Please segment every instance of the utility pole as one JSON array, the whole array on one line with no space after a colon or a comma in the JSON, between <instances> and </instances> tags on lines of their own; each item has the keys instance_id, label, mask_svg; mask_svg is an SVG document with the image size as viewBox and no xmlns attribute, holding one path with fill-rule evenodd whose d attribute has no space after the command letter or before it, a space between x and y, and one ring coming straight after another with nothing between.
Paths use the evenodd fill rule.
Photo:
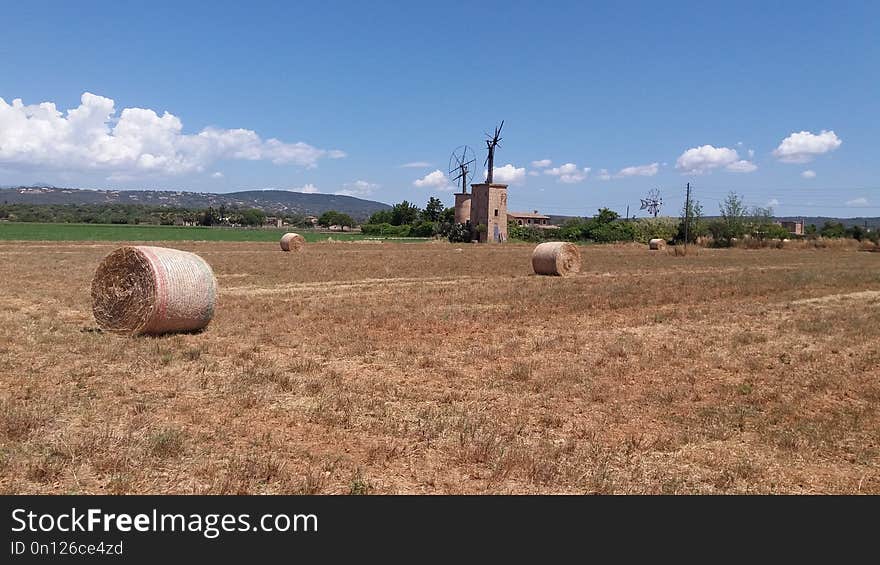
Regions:
<instances>
[{"instance_id":1,"label":"utility pole","mask_svg":"<svg viewBox=\"0 0 880 565\"><path fill-rule=\"evenodd\" d=\"M627 205L626 212L626 217L625 215L626 221L629 221L629 205Z\"/></svg>"},{"instance_id":2,"label":"utility pole","mask_svg":"<svg viewBox=\"0 0 880 565\"><path fill-rule=\"evenodd\" d=\"M690 217L690 184L688 181L686 189L685 215L684 238L684 249L686 255L689 237Z\"/></svg>"}]
</instances>

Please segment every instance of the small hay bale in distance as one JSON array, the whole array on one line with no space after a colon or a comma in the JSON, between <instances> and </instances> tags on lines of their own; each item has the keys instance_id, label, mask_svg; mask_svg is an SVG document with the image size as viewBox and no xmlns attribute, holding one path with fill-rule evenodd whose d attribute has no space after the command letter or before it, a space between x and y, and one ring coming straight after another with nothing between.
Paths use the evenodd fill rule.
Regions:
<instances>
[{"instance_id":1,"label":"small hay bale in distance","mask_svg":"<svg viewBox=\"0 0 880 565\"><path fill-rule=\"evenodd\" d=\"M304 237L295 233L285 233L280 240L281 249L286 252L293 251L295 252L300 251L306 242Z\"/></svg>"},{"instance_id":2,"label":"small hay bale in distance","mask_svg":"<svg viewBox=\"0 0 880 565\"><path fill-rule=\"evenodd\" d=\"M196 254L169 248L146 246L125 246L115 250L104 258L96 270L91 287L93 313L97 323L104 330L135 335L195 331L206 327L213 317L217 296L217 283L209 264Z\"/></svg>"},{"instance_id":3,"label":"small hay bale in distance","mask_svg":"<svg viewBox=\"0 0 880 565\"><path fill-rule=\"evenodd\" d=\"M568 242L544 242L535 247L532 257L532 265L535 273L541 275L566 276L580 272L581 262L580 251L576 245Z\"/></svg>"},{"instance_id":4,"label":"small hay bale in distance","mask_svg":"<svg viewBox=\"0 0 880 565\"><path fill-rule=\"evenodd\" d=\"M659 238L654 238L649 240L649 250L663 250L666 246L666 240Z\"/></svg>"}]
</instances>

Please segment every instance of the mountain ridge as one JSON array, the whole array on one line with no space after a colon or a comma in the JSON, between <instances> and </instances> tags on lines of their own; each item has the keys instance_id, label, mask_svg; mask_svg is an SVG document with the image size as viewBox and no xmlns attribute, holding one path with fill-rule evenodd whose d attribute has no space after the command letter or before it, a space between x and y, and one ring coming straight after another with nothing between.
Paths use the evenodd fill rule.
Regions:
<instances>
[{"instance_id":1,"label":"mountain ridge","mask_svg":"<svg viewBox=\"0 0 880 565\"><path fill-rule=\"evenodd\" d=\"M343 195L297 192L273 189L240 191L228 193L214 193L165 190L112 190L65 188L50 186L21 186L0 189L0 203L40 205L123 204L154 206L173 208L218 208L222 205L237 208L258 208L267 213L286 214L319 215L326 211L333 210L351 215L356 221L366 220L370 215L378 211L390 209L390 204Z\"/></svg>"}]
</instances>

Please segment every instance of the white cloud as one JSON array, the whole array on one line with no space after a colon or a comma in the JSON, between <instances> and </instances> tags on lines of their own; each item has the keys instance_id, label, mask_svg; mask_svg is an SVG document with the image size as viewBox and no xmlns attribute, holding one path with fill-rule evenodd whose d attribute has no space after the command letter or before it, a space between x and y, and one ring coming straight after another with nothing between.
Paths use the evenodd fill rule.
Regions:
<instances>
[{"instance_id":1,"label":"white cloud","mask_svg":"<svg viewBox=\"0 0 880 565\"><path fill-rule=\"evenodd\" d=\"M211 177L216 179L223 178L224 176L222 172L217 171L212 174Z\"/></svg>"},{"instance_id":2,"label":"white cloud","mask_svg":"<svg viewBox=\"0 0 880 565\"><path fill-rule=\"evenodd\" d=\"M453 191L457 188L451 184L445 174L441 170L437 169L421 178L414 181L413 185L420 188L434 188L441 191Z\"/></svg>"},{"instance_id":3,"label":"white cloud","mask_svg":"<svg viewBox=\"0 0 880 565\"><path fill-rule=\"evenodd\" d=\"M869 204L868 199L864 197L860 197L844 202L848 206L856 206L854 207L866 206Z\"/></svg>"},{"instance_id":4,"label":"white cloud","mask_svg":"<svg viewBox=\"0 0 880 565\"><path fill-rule=\"evenodd\" d=\"M659 163L655 162L647 165L633 166L626 167L622 169L617 173L616 177L645 176L653 176L657 174L659 170Z\"/></svg>"},{"instance_id":5,"label":"white cloud","mask_svg":"<svg viewBox=\"0 0 880 565\"><path fill-rule=\"evenodd\" d=\"M805 178L806 179L812 179L816 177L816 175L815 171L811 170L806 170L801 173L801 177Z\"/></svg>"},{"instance_id":6,"label":"white cloud","mask_svg":"<svg viewBox=\"0 0 880 565\"><path fill-rule=\"evenodd\" d=\"M334 192L334 194L358 197L371 195L380 185L362 180L357 180L352 183L347 183L343 185L343 189Z\"/></svg>"},{"instance_id":7,"label":"white cloud","mask_svg":"<svg viewBox=\"0 0 880 565\"><path fill-rule=\"evenodd\" d=\"M552 162L550 159L540 159L542 160L531 161L531 166L538 168L546 168L551 166Z\"/></svg>"},{"instance_id":8,"label":"white cloud","mask_svg":"<svg viewBox=\"0 0 880 565\"><path fill-rule=\"evenodd\" d=\"M532 170L531 170L526 173L530 176L540 176L540 172Z\"/></svg>"},{"instance_id":9,"label":"white cloud","mask_svg":"<svg viewBox=\"0 0 880 565\"><path fill-rule=\"evenodd\" d=\"M822 130L818 135L805 131L793 133L783 140L773 153L780 161L788 163L806 163L811 161L817 156L837 149L843 143L833 131Z\"/></svg>"},{"instance_id":10,"label":"white cloud","mask_svg":"<svg viewBox=\"0 0 880 565\"><path fill-rule=\"evenodd\" d=\"M559 167L544 170L544 174L558 177L558 182L570 184L583 181L587 176L591 169L588 167L581 169L574 163L567 163Z\"/></svg>"},{"instance_id":11,"label":"white cloud","mask_svg":"<svg viewBox=\"0 0 880 565\"><path fill-rule=\"evenodd\" d=\"M766 203L766 207L772 208L778 206L780 203L778 199L774 198L772 198Z\"/></svg>"},{"instance_id":12,"label":"white cloud","mask_svg":"<svg viewBox=\"0 0 880 565\"><path fill-rule=\"evenodd\" d=\"M755 151L752 149L748 149L747 153L749 159L753 159L755 154Z\"/></svg>"},{"instance_id":13,"label":"white cloud","mask_svg":"<svg viewBox=\"0 0 880 565\"><path fill-rule=\"evenodd\" d=\"M320 193L320 190L313 184L309 183L304 186L297 189L290 189L293 191L300 192L308 194L313 194Z\"/></svg>"},{"instance_id":14,"label":"white cloud","mask_svg":"<svg viewBox=\"0 0 880 565\"><path fill-rule=\"evenodd\" d=\"M81 97L80 105L63 113L51 102L25 106L19 98L8 104L0 97L0 163L14 167L41 168L68 171L105 171L117 178L139 176L147 174L170 175L202 171L214 161L221 159L267 160L277 164L292 163L311 168L321 159L345 157L342 151L320 149L302 142L287 143L274 139L263 140L253 130L206 128L197 134L184 134L181 119L166 111L161 116L151 109L123 108L117 119L114 100L86 92Z\"/></svg>"},{"instance_id":15,"label":"white cloud","mask_svg":"<svg viewBox=\"0 0 880 565\"><path fill-rule=\"evenodd\" d=\"M496 182L512 184L517 184L523 181L526 175L526 168L517 168L511 164L507 164L501 167L493 167L493 182Z\"/></svg>"},{"instance_id":16,"label":"white cloud","mask_svg":"<svg viewBox=\"0 0 880 565\"><path fill-rule=\"evenodd\" d=\"M610 180L612 177L608 170L606 169L601 169L598 174L598 178L605 181Z\"/></svg>"},{"instance_id":17,"label":"white cloud","mask_svg":"<svg viewBox=\"0 0 880 565\"><path fill-rule=\"evenodd\" d=\"M418 161L416 162L411 162L400 165L399 168L421 168L430 167L431 163L426 162L422 161Z\"/></svg>"},{"instance_id":18,"label":"white cloud","mask_svg":"<svg viewBox=\"0 0 880 565\"><path fill-rule=\"evenodd\" d=\"M730 172L741 173L749 173L755 171L758 167L754 163L747 160L740 160L726 166L725 169Z\"/></svg>"},{"instance_id":19,"label":"white cloud","mask_svg":"<svg viewBox=\"0 0 880 565\"><path fill-rule=\"evenodd\" d=\"M723 167L730 172L752 172L758 168L749 161L740 159L737 150L725 147L715 147L710 144L686 150L676 161L676 168L686 173L703 174L717 168Z\"/></svg>"}]
</instances>

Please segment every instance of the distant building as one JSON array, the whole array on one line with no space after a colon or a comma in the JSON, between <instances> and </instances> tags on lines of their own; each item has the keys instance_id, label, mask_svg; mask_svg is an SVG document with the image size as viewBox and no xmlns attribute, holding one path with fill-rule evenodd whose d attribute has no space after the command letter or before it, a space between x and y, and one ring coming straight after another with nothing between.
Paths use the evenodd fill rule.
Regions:
<instances>
[{"instance_id":1,"label":"distant building","mask_svg":"<svg viewBox=\"0 0 880 565\"><path fill-rule=\"evenodd\" d=\"M318 217L314 216L306 216L305 220L313 225L317 225L318 221Z\"/></svg>"},{"instance_id":2,"label":"distant building","mask_svg":"<svg viewBox=\"0 0 880 565\"><path fill-rule=\"evenodd\" d=\"M264 222L264 226L269 227L275 227L279 228L283 227L283 219L280 217L271 216L267 216Z\"/></svg>"},{"instance_id":3,"label":"distant building","mask_svg":"<svg viewBox=\"0 0 880 565\"><path fill-rule=\"evenodd\" d=\"M793 235L801 236L804 235L804 220L797 220L795 221L776 221L775 223L779 225L788 231Z\"/></svg>"},{"instance_id":4,"label":"distant building","mask_svg":"<svg viewBox=\"0 0 880 565\"><path fill-rule=\"evenodd\" d=\"M537 209L532 212L508 212L507 217L508 222L515 222L518 226L548 228L553 227L557 227L550 224L550 217L539 213Z\"/></svg>"}]
</instances>

